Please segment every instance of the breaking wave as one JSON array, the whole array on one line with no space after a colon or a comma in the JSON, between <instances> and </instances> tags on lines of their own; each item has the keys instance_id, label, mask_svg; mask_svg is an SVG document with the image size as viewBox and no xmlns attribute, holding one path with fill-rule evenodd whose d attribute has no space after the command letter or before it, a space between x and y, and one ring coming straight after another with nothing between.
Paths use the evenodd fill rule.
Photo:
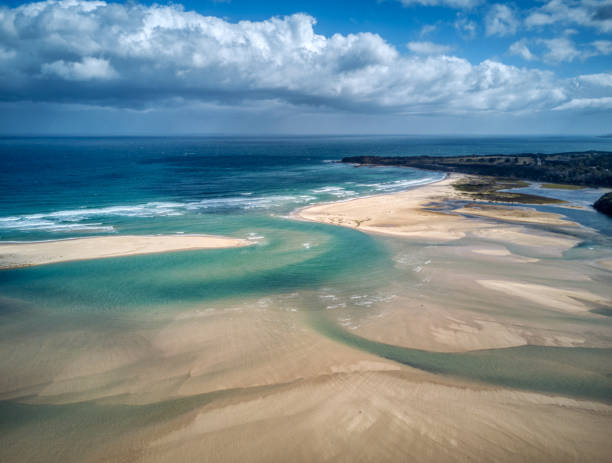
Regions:
<instances>
[{"instance_id":1,"label":"breaking wave","mask_svg":"<svg viewBox=\"0 0 612 463\"><path fill-rule=\"evenodd\" d=\"M135 205L127 205L92 208L73 209L44 213L31 214L18 216L0 217L0 230L42 231L59 232L89 231L94 232L114 232L114 227L101 222L101 220L116 217L126 217L131 218L142 217L179 216L189 212L206 211L211 212L235 209L244 210L261 208L268 209L294 204L303 204L317 199L309 195L283 196L276 195L255 197L247 196L209 199L190 202L151 202Z\"/></svg>"}]
</instances>

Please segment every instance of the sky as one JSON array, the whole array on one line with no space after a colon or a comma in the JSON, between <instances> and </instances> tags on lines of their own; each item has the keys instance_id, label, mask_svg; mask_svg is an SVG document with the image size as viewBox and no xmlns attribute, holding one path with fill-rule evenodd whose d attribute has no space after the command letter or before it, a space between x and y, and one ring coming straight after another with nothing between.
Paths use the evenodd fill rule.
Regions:
<instances>
[{"instance_id":1,"label":"sky","mask_svg":"<svg viewBox=\"0 0 612 463\"><path fill-rule=\"evenodd\" d=\"M169 2L54 0L34 2L0 1L0 135L167 135L280 134L535 135L612 134L612 0L555 0L500 2L477 0L342 0L280 1L224 0Z\"/></svg>"}]
</instances>

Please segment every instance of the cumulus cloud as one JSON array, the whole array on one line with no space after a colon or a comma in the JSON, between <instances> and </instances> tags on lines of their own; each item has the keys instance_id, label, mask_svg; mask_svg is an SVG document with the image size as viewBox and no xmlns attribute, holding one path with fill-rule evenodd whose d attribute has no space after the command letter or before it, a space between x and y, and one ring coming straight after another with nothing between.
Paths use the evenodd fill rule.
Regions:
<instances>
[{"instance_id":1,"label":"cumulus cloud","mask_svg":"<svg viewBox=\"0 0 612 463\"><path fill-rule=\"evenodd\" d=\"M514 11L508 6L504 4L494 4L489 10L485 18L485 28L487 37L495 35L499 36L514 35L519 25L519 21L516 16Z\"/></svg>"},{"instance_id":2,"label":"cumulus cloud","mask_svg":"<svg viewBox=\"0 0 612 463\"><path fill-rule=\"evenodd\" d=\"M612 2L608 0L550 0L541 7L535 9L526 17L525 24L529 27L545 26L555 24L575 24L596 29L601 32L608 32L612 31Z\"/></svg>"},{"instance_id":3,"label":"cumulus cloud","mask_svg":"<svg viewBox=\"0 0 612 463\"><path fill-rule=\"evenodd\" d=\"M55 75L67 80L83 81L88 80L103 79L111 79L119 76L107 60L93 57L84 57L80 62L66 62L61 60L50 63L44 63L41 67L42 74L51 75Z\"/></svg>"},{"instance_id":4,"label":"cumulus cloud","mask_svg":"<svg viewBox=\"0 0 612 463\"><path fill-rule=\"evenodd\" d=\"M418 54L429 55L444 54L449 52L452 48L452 47L427 41L415 41L413 42L407 42L407 48L412 52Z\"/></svg>"},{"instance_id":5,"label":"cumulus cloud","mask_svg":"<svg viewBox=\"0 0 612 463\"><path fill-rule=\"evenodd\" d=\"M402 54L378 35L369 33L325 36L315 32L315 19L305 14L236 23L184 10L178 6L106 3L101 1L48 0L14 8L0 7L0 46L3 62L0 78L0 101L26 101L136 108L202 102L233 106L262 102L294 106L324 107L342 111L426 114L459 114L484 111L513 112L559 107L571 98L569 85L550 72L510 66L490 59L475 65L462 58L437 54ZM427 47L421 42L411 47L424 51Z\"/></svg>"}]
</instances>

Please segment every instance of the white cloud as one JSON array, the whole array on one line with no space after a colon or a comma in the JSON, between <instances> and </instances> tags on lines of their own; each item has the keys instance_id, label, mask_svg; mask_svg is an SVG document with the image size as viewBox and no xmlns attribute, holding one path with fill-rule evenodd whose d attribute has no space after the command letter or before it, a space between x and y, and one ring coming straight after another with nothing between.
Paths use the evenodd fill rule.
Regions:
<instances>
[{"instance_id":1,"label":"white cloud","mask_svg":"<svg viewBox=\"0 0 612 463\"><path fill-rule=\"evenodd\" d=\"M539 39L538 42L544 45L548 50L544 55L544 60L552 63L571 62L582 54L577 50L573 41L566 37L557 37L559 38L547 39Z\"/></svg>"},{"instance_id":2,"label":"white cloud","mask_svg":"<svg viewBox=\"0 0 612 463\"><path fill-rule=\"evenodd\" d=\"M467 18L463 14L458 14L456 19L454 23L454 26L457 31L459 35L465 39L472 39L476 36L477 26L475 22Z\"/></svg>"},{"instance_id":3,"label":"white cloud","mask_svg":"<svg viewBox=\"0 0 612 463\"><path fill-rule=\"evenodd\" d=\"M62 60L56 61L52 63L42 63L41 70L43 74L51 75L54 74L64 79L69 80L81 81L98 79L102 80L111 79L118 77L117 73L107 60L93 57L84 57L80 62L66 62Z\"/></svg>"},{"instance_id":4,"label":"white cloud","mask_svg":"<svg viewBox=\"0 0 612 463\"><path fill-rule=\"evenodd\" d=\"M408 42L407 47L410 51L417 54L430 55L436 55L448 53L452 48L452 47L427 41L415 41L413 42Z\"/></svg>"},{"instance_id":5,"label":"white cloud","mask_svg":"<svg viewBox=\"0 0 612 463\"><path fill-rule=\"evenodd\" d=\"M437 28L437 26L436 25L426 24L421 29L419 35L420 37L424 37L434 32Z\"/></svg>"},{"instance_id":6,"label":"white cloud","mask_svg":"<svg viewBox=\"0 0 612 463\"><path fill-rule=\"evenodd\" d=\"M471 9L481 4L486 0L397 0L401 3L406 6L420 5L425 6L443 6L460 9Z\"/></svg>"},{"instance_id":7,"label":"white cloud","mask_svg":"<svg viewBox=\"0 0 612 463\"><path fill-rule=\"evenodd\" d=\"M524 59L530 61L542 59L549 64L557 64L565 62L571 62L577 59L583 61L591 57L612 54L612 41L606 40L599 40L588 43L584 43L576 45L570 37L575 34L573 30L565 30L564 36L548 39L528 39L524 38L512 44L507 51L511 54L520 56Z\"/></svg>"},{"instance_id":8,"label":"white cloud","mask_svg":"<svg viewBox=\"0 0 612 463\"><path fill-rule=\"evenodd\" d=\"M575 24L587 27L591 27L603 32L608 32L612 31L612 2L609 0L550 0L543 6L535 9L526 17L525 24L529 27L533 27L546 26L554 24Z\"/></svg>"},{"instance_id":9,"label":"white cloud","mask_svg":"<svg viewBox=\"0 0 612 463\"><path fill-rule=\"evenodd\" d=\"M235 23L170 6L89 2L76 0L48 1L12 8L0 7L0 47L12 56L10 66L4 66L0 75L0 101L39 101L115 107L146 108L167 104L203 102L235 107L264 102L293 107L297 105L362 113L409 114L461 114L485 112L518 112L559 107L574 97L571 86L550 72L516 67L490 60L475 64L454 56L402 54L378 35L369 33L325 36L314 32L315 19L304 14Z\"/></svg>"},{"instance_id":10,"label":"white cloud","mask_svg":"<svg viewBox=\"0 0 612 463\"><path fill-rule=\"evenodd\" d=\"M612 109L612 97L603 97L599 98L579 98L573 99L552 109L559 111L564 110L607 110Z\"/></svg>"},{"instance_id":11,"label":"white cloud","mask_svg":"<svg viewBox=\"0 0 612 463\"><path fill-rule=\"evenodd\" d=\"M526 39L522 39L513 43L509 48L509 53L513 55L517 55L528 61L536 60L537 58L531 51L527 45Z\"/></svg>"},{"instance_id":12,"label":"white cloud","mask_svg":"<svg viewBox=\"0 0 612 463\"><path fill-rule=\"evenodd\" d=\"M597 53L598 54L603 55L607 55L612 54L612 41L608 40L598 40L593 42L592 41L592 45L595 49Z\"/></svg>"},{"instance_id":13,"label":"white cloud","mask_svg":"<svg viewBox=\"0 0 612 463\"><path fill-rule=\"evenodd\" d=\"M602 87L612 87L612 73L600 73L594 74L582 75L578 77L579 80L588 84L594 85Z\"/></svg>"},{"instance_id":14,"label":"white cloud","mask_svg":"<svg viewBox=\"0 0 612 463\"><path fill-rule=\"evenodd\" d=\"M514 35L519 25L519 22L513 10L505 4L493 4L489 10L485 18L485 25L486 35L489 36L495 35L499 36Z\"/></svg>"}]
</instances>

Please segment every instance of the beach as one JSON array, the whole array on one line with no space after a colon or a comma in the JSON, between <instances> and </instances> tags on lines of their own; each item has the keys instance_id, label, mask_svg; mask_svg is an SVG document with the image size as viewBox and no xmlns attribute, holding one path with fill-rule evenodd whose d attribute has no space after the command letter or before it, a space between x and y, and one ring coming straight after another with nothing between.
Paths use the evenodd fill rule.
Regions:
<instances>
[{"instance_id":1,"label":"beach","mask_svg":"<svg viewBox=\"0 0 612 463\"><path fill-rule=\"evenodd\" d=\"M215 202L141 203L120 209L145 216L114 219L69 207L40 226L111 226L129 233L0 245L3 266L0 299L0 458L4 461L50 461L75 462L124 461L168 462L204 459L208 461L546 461L609 461L612 445L608 436L612 423L611 332L610 249L605 235L581 223L571 208L543 209L531 204L499 204L475 200L452 185L465 177L453 174L439 181L432 173L409 172L414 178L381 182L376 170L345 169L346 175L363 176L360 185L324 186L273 196L285 208L259 210L272 201L247 195L223 200L230 205L216 216L204 214ZM150 221L161 233L144 235L140 221ZM30 214L19 220L28 226L40 217ZM54 218L68 216L81 220L64 223ZM310 201L305 193L325 195ZM172 229L186 230L184 234L163 232ZM205 228L217 220L225 226Z\"/></svg>"}]
</instances>

